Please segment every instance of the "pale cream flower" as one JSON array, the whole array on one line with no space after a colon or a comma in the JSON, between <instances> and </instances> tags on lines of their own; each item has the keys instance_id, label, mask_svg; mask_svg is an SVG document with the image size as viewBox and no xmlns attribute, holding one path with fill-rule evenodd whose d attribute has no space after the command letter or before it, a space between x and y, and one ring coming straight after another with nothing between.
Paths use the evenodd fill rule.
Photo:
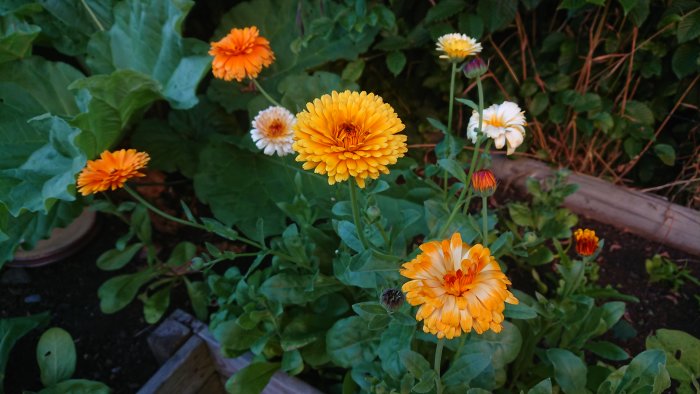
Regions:
<instances>
[{"instance_id":1,"label":"pale cream flower","mask_svg":"<svg viewBox=\"0 0 700 394\"><path fill-rule=\"evenodd\" d=\"M437 43L437 50L445 53L439 56L443 59L448 59L452 61L462 61L467 57L481 52L482 48L481 44L474 39L464 34L456 33L451 33L439 37Z\"/></svg>"},{"instance_id":2,"label":"pale cream flower","mask_svg":"<svg viewBox=\"0 0 700 394\"><path fill-rule=\"evenodd\" d=\"M524 140L526 120L523 112L518 105L512 102L505 101L501 104L495 104L483 110L483 116L482 133L494 140L494 144L497 149L500 149L507 145L507 154L511 155ZM477 131L479 124L479 114L474 110L468 124L467 135L475 144L477 137Z\"/></svg>"},{"instance_id":3,"label":"pale cream flower","mask_svg":"<svg viewBox=\"0 0 700 394\"><path fill-rule=\"evenodd\" d=\"M292 148L294 131L292 129L296 122L295 116L285 108L277 106L273 106L259 112L252 122L252 129L250 132L252 138L258 148L263 150L266 155L272 155L276 152L280 156L284 156L293 152Z\"/></svg>"}]
</instances>

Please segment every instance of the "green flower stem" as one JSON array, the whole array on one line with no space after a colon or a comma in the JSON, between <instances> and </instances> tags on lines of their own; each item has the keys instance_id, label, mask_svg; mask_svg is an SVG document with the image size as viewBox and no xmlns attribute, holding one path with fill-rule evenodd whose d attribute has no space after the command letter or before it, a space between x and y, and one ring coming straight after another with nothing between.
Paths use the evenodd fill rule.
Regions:
<instances>
[{"instance_id":1,"label":"green flower stem","mask_svg":"<svg viewBox=\"0 0 700 394\"><path fill-rule=\"evenodd\" d=\"M483 222L482 227L482 243L484 247L487 247L488 239L488 223L487 216L488 206L487 208L488 201L488 197L484 195L483 197L482 195L482 218Z\"/></svg>"},{"instance_id":2,"label":"green flower stem","mask_svg":"<svg viewBox=\"0 0 700 394\"><path fill-rule=\"evenodd\" d=\"M477 79L477 87L479 99L479 105L478 109L479 115L479 123L477 131L477 139L474 150L466 181L458 200L444 225L438 234L438 238L443 238L445 233L454 219L462 204L464 204L464 213L466 213L472 195L471 180L478 164L478 160L480 156L479 149L482 139L483 107L484 109L483 87L481 81L481 75ZM452 104L449 109L448 123L451 123ZM453 63L453 83L454 81L454 70L457 64ZM487 144L490 148L491 140L489 139ZM466 200L463 200L465 194L467 195ZM454 82L451 86L454 87Z\"/></svg>"},{"instance_id":3,"label":"green flower stem","mask_svg":"<svg viewBox=\"0 0 700 394\"><path fill-rule=\"evenodd\" d=\"M348 180L348 181L351 204L353 219L359 239L365 249L371 249L364 235L360 217L359 209L359 205L357 195L356 186L353 179Z\"/></svg>"},{"instance_id":4,"label":"green flower stem","mask_svg":"<svg viewBox=\"0 0 700 394\"><path fill-rule=\"evenodd\" d=\"M280 104L269 95L259 83L256 79L252 79L252 80L256 87L265 98L271 103L276 106L281 106L279 107L283 106Z\"/></svg>"},{"instance_id":5,"label":"green flower stem","mask_svg":"<svg viewBox=\"0 0 700 394\"><path fill-rule=\"evenodd\" d=\"M171 215L157 208L146 200L135 191L127 185L125 183L124 189L136 200L148 209L161 216L169 220L188 226L203 230L209 232L206 226L181 219ZM268 251L268 252L291 261L295 261L295 259L284 253L268 249L259 243L244 237L239 234L236 240L261 250Z\"/></svg>"},{"instance_id":6,"label":"green flower stem","mask_svg":"<svg viewBox=\"0 0 700 394\"><path fill-rule=\"evenodd\" d=\"M452 62L451 70L450 89L450 93L448 109L448 113L447 134L452 132L451 126L452 126L453 111L454 103L455 78L457 71L457 62ZM448 181L449 175L446 169L443 174L444 176L444 183L443 185L446 201L448 196Z\"/></svg>"},{"instance_id":7,"label":"green flower stem","mask_svg":"<svg viewBox=\"0 0 700 394\"><path fill-rule=\"evenodd\" d=\"M441 365L441 361L442 353L444 345L444 337L438 340L435 353L434 365L434 369L436 376L436 382L437 394L442 394L441 371L440 373Z\"/></svg>"},{"instance_id":8,"label":"green flower stem","mask_svg":"<svg viewBox=\"0 0 700 394\"><path fill-rule=\"evenodd\" d=\"M96 16L91 8L86 2L85 0L81 0L81 2L84 7L87 11L96 25L100 31L105 31L104 27Z\"/></svg>"}]
</instances>

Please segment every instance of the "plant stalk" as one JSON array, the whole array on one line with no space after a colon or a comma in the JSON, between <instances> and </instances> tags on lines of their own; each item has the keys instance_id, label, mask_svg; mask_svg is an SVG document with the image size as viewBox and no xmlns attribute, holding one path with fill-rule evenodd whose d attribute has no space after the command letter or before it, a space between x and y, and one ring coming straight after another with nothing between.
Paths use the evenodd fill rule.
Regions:
<instances>
[{"instance_id":1,"label":"plant stalk","mask_svg":"<svg viewBox=\"0 0 700 394\"><path fill-rule=\"evenodd\" d=\"M276 106L278 106L282 107L282 105L272 98L266 91L259 83L256 79L252 79L252 80L256 87L265 98L271 103Z\"/></svg>"},{"instance_id":2,"label":"plant stalk","mask_svg":"<svg viewBox=\"0 0 700 394\"><path fill-rule=\"evenodd\" d=\"M441 367L441 363L442 353L444 345L444 338L439 339L436 347L434 363L434 369L436 376L436 382L437 394L442 394L441 372L440 371Z\"/></svg>"},{"instance_id":3,"label":"plant stalk","mask_svg":"<svg viewBox=\"0 0 700 394\"><path fill-rule=\"evenodd\" d=\"M488 208L487 205L488 201L488 197L484 195L483 197L482 195L482 221L483 219L482 228L482 243L484 247L488 247L487 242L488 244L488 225L487 212Z\"/></svg>"},{"instance_id":4,"label":"plant stalk","mask_svg":"<svg viewBox=\"0 0 700 394\"><path fill-rule=\"evenodd\" d=\"M361 243L365 249L370 249L369 245L364 235L359 210L359 204L357 196L356 186L353 179L348 180L348 181L351 204L353 219L358 236Z\"/></svg>"}]
</instances>

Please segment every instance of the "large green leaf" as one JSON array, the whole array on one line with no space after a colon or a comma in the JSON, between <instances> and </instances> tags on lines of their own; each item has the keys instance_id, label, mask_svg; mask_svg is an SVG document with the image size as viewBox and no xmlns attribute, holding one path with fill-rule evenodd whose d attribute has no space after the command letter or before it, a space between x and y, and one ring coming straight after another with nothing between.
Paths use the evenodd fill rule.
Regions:
<instances>
[{"instance_id":1,"label":"large green leaf","mask_svg":"<svg viewBox=\"0 0 700 394\"><path fill-rule=\"evenodd\" d=\"M280 363L255 362L236 372L231 377L226 383L226 389L228 393L237 394L257 394L262 392L275 372L279 369Z\"/></svg>"},{"instance_id":2,"label":"large green leaf","mask_svg":"<svg viewBox=\"0 0 700 394\"><path fill-rule=\"evenodd\" d=\"M72 124L84 131L78 138L78 144L85 153L92 159L104 150L108 149L118 142L124 130L133 118L140 116L150 104L161 98L159 84L146 75L132 70L119 70L109 75L99 75L79 80L69 86L77 91L83 106L83 112L73 120Z\"/></svg>"},{"instance_id":3,"label":"large green leaf","mask_svg":"<svg viewBox=\"0 0 700 394\"><path fill-rule=\"evenodd\" d=\"M365 26L358 38L357 31L347 31L340 23L341 12L345 8L332 1L324 2L324 11L316 2L304 1L299 2L282 0L254 0L240 3L223 16L220 25L213 35L212 40L219 40L235 27L239 28L253 25L259 28L262 36L268 39L275 56L275 62L267 69L263 70L258 79L268 92L277 92L279 83L288 75L298 75L303 71L339 59L355 60L360 53L367 50L378 32L378 28ZM209 97L222 105L229 111L240 109L247 109L249 101L259 95L248 90L245 92L233 83L214 79L208 91ZM288 85L281 93L301 89L302 85ZM304 35L298 28L297 17L305 27Z\"/></svg>"},{"instance_id":4,"label":"large green leaf","mask_svg":"<svg viewBox=\"0 0 700 394\"><path fill-rule=\"evenodd\" d=\"M181 37L182 23L194 3L187 0L156 0L150 1L129 0L118 3L114 8L114 23L108 31L100 32L93 35L89 42L87 62L94 73L109 73L119 69L131 69L149 76L161 84L161 92L174 108L184 109L193 107L197 102L196 89L199 82L209 68L211 59L207 53L209 45L196 39Z\"/></svg>"},{"instance_id":5,"label":"large green leaf","mask_svg":"<svg viewBox=\"0 0 700 394\"><path fill-rule=\"evenodd\" d=\"M358 316L354 316L337 321L328 331L326 337L326 341L328 354L333 362L342 367L349 367L359 363L372 361L376 356L377 346L379 341L376 333L369 330L366 321Z\"/></svg>"},{"instance_id":6,"label":"large green leaf","mask_svg":"<svg viewBox=\"0 0 700 394\"><path fill-rule=\"evenodd\" d=\"M201 153L200 167L194 178L195 190L199 199L209 204L216 218L228 225L236 225L244 232L250 236L257 238L256 225L259 219L263 219L265 236L280 234L286 227L286 215L278 208L277 202L291 202L296 194L295 175L300 174L301 190L309 201L320 200L319 204L330 205L333 188L327 185L326 178L309 171L302 170L300 164L290 157L267 156L260 152L252 152L240 149L231 143L213 140Z\"/></svg>"},{"instance_id":7,"label":"large green leaf","mask_svg":"<svg viewBox=\"0 0 700 394\"><path fill-rule=\"evenodd\" d=\"M667 363L667 368L671 378L678 381L690 391L690 386L700 384L700 339L682 331L666 329L658 329L656 334L647 338L645 346L649 349L658 349L662 350L666 353Z\"/></svg>"},{"instance_id":8,"label":"large green leaf","mask_svg":"<svg viewBox=\"0 0 700 394\"><path fill-rule=\"evenodd\" d=\"M40 240L48 235L53 228L66 226L83 211L83 206L81 202L69 202L59 201L51 207L47 214L39 212L24 212L14 218L5 207L0 206L0 269L4 262L11 260L16 249L21 245L26 249L31 249Z\"/></svg>"},{"instance_id":9,"label":"large green leaf","mask_svg":"<svg viewBox=\"0 0 700 394\"><path fill-rule=\"evenodd\" d=\"M75 345L71 336L68 332L58 327L52 327L42 334L37 345L36 352L37 362L40 368L41 380L44 386L50 386L70 378L74 374L76 363L76 354Z\"/></svg>"},{"instance_id":10,"label":"large green leaf","mask_svg":"<svg viewBox=\"0 0 700 394\"><path fill-rule=\"evenodd\" d=\"M587 368L585 363L578 357L569 351L564 349L552 348L554 349L548 349L546 353L547 357L553 366L556 380L564 393L569 394L585 393Z\"/></svg>"},{"instance_id":11,"label":"large green leaf","mask_svg":"<svg viewBox=\"0 0 700 394\"><path fill-rule=\"evenodd\" d=\"M0 16L0 63L23 58L31 55L31 47L32 43L41 30L38 26L30 24L11 15L6 16Z\"/></svg>"},{"instance_id":12,"label":"large green leaf","mask_svg":"<svg viewBox=\"0 0 700 394\"><path fill-rule=\"evenodd\" d=\"M0 201L5 205L12 215L16 216L25 210L47 213L56 200L71 201L75 199L75 175L85 166L86 156L75 146L75 139L81 131L71 127L60 117L45 115L31 120L30 125L35 131L31 137L46 142L27 157L25 161L13 168L4 168L0 165ZM26 137L18 134L18 138Z\"/></svg>"},{"instance_id":13,"label":"large green leaf","mask_svg":"<svg viewBox=\"0 0 700 394\"><path fill-rule=\"evenodd\" d=\"M305 275L290 273L280 273L269 278L260 286L260 292L266 296L270 300L284 304L295 304L302 305L315 300L323 295L334 292L341 289L340 284L333 278L320 274L314 276L309 274Z\"/></svg>"},{"instance_id":14,"label":"large green leaf","mask_svg":"<svg viewBox=\"0 0 700 394\"><path fill-rule=\"evenodd\" d=\"M50 318L47 312L31 316L12 318L0 319L0 393L3 393L3 385L5 374L5 369L11 349L18 340L33 329L47 324Z\"/></svg>"},{"instance_id":15,"label":"large green leaf","mask_svg":"<svg viewBox=\"0 0 700 394\"><path fill-rule=\"evenodd\" d=\"M131 138L132 145L149 153L151 157L150 167L172 172L178 170L185 176L193 177L197 169L200 151L208 144L210 137L214 134L228 134L238 129L237 123L232 115L225 113L223 109L204 98L194 107L185 111L176 110L169 113L167 122L152 118L139 123Z\"/></svg>"},{"instance_id":16,"label":"large green leaf","mask_svg":"<svg viewBox=\"0 0 700 394\"><path fill-rule=\"evenodd\" d=\"M628 393L641 393L660 394L670 386L670 378L665 366L666 362L666 356L663 351L654 349L655 350L646 350L635 357L628 366L624 366L610 374L604 382L599 386L597 394Z\"/></svg>"}]
</instances>

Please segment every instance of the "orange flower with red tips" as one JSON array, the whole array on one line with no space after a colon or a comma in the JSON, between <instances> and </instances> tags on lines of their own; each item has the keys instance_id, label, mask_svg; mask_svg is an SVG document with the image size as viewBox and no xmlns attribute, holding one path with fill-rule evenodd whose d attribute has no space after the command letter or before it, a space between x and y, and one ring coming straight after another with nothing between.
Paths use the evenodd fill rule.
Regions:
<instances>
[{"instance_id":1,"label":"orange flower with red tips","mask_svg":"<svg viewBox=\"0 0 700 394\"><path fill-rule=\"evenodd\" d=\"M80 173L77 181L78 191L84 196L111 189L114 190L123 187L126 181L132 178L146 176L138 170L145 167L150 159L149 155L144 152L139 152L134 149L123 150L113 152L105 151L101 154L99 159L88 161L85 168Z\"/></svg>"},{"instance_id":2,"label":"orange flower with red tips","mask_svg":"<svg viewBox=\"0 0 700 394\"><path fill-rule=\"evenodd\" d=\"M494 193L496 189L497 185L497 181L492 171L488 169L482 169L484 170L479 170L473 173L471 181L472 187L477 194L484 196L488 196Z\"/></svg>"},{"instance_id":3,"label":"orange flower with red tips","mask_svg":"<svg viewBox=\"0 0 700 394\"><path fill-rule=\"evenodd\" d=\"M599 238L596 236L594 231L589 229L577 229L574 234L575 242L575 248L577 253L581 256L589 256L593 255L598 248L599 244Z\"/></svg>"},{"instance_id":4,"label":"orange flower with red tips","mask_svg":"<svg viewBox=\"0 0 700 394\"><path fill-rule=\"evenodd\" d=\"M259 31L256 26L240 29L234 28L224 38L217 42L212 42L209 54L214 56L212 64L212 71L215 77L221 79L228 81L235 79L240 82L247 77L252 79L256 78L263 68L269 66L275 59L274 54L270 47L270 43L266 38L259 36Z\"/></svg>"},{"instance_id":5,"label":"orange flower with red tips","mask_svg":"<svg viewBox=\"0 0 700 394\"><path fill-rule=\"evenodd\" d=\"M511 283L503 272L488 248L480 244L472 246L462 242L460 234L455 232L449 240L427 242L419 247L422 252L413 260L402 265L401 274L411 280L402 286L407 302L414 306L420 305L415 319L424 321L423 330L440 338L452 339L472 330L480 334L490 329L496 332L502 331L503 314L505 302L515 304L519 302L507 288Z\"/></svg>"}]
</instances>

